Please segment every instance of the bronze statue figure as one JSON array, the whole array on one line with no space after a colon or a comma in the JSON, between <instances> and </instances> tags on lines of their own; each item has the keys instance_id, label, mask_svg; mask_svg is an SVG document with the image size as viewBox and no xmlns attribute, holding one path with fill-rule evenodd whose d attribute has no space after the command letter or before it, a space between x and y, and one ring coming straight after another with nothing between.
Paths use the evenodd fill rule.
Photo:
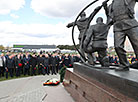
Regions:
<instances>
[{"instance_id":1,"label":"bronze statue figure","mask_svg":"<svg viewBox=\"0 0 138 102\"><path fill-rule=\"evenodd\" d=\"M83 38L87 35L84 35L84 33L87 28L88 23L90 16L87 18L86 17L86 13L84 12L82 12L80 16L80 18L76 23L76 24L73 22L68 24L67 27L69 28L73 26L75 24L77 26L80 33L79 34L79 38L78 36L80 48L79 51L80 51L82 56L85 56L84 53L85 55L84 50L82 47L82 44L83 40L82 42ZM82 58L81 58L82 60L84 59Z\"/></svg>"},{"instance_id":2,"label":"bronze statue figure","mask_svg":"<svg viewBox=\"0 0 138 102\"><path fill-rule=\"evenodd\" d=\"M106 3L106 1L104 5L106 10L106 11L110 18L111 19L112 19L114 30L114 42L115 50L119 58L120 64L120 68L116 70L119 71L125 71L129 70L129 64L127 60L126 53L126 51L124 49L124 43L127 35L131 43L133 48L136 55L136 58L138 58L138 23L135 18L134 15L134 7L136 3L137 1L138 3L138 0L113 0L111 5L108 7ZM110 21L112 20L108 20Z\"/></svg>"},{"instance_id":3,"label":"bronze statue figure","mask_svg":"<svg viewBox=\"0 0 138 102\"><path fill-rule=\"evenodd\" d=\"M105 67L109 67L109 60L107 56L107 52L106 50L108 46L107 43L107 38L108 32L109 28L108 30L108 25L103 23L103 19L102 17L98 17L96 22L98 23L94 25L92 25L90 26L86 35L86 37L83 44L85 50L88 54L89 57L87 58L90 58L90 62L92 61L93 63L93 61L92 57L93 58L91 55L93 54L91 53L98 52L98 56L100 60L99 60L101 65Z\"/></svg>"}]
</instances>

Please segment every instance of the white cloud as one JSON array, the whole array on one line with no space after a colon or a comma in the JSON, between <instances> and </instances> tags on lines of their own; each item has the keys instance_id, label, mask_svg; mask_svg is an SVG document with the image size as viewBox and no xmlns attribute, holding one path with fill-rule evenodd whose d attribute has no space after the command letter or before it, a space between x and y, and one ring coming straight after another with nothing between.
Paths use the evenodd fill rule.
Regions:
<instances>
[{"instance_id":1,"label":"white cloud","mask_svg":"<svg viewBox=\"0 0 138 102\"><path fill-rule=\"evenodd\" d=\"M7 0L9 1L5 0L0 0L0 14L2 14L2 15L10 13L12 10L18 10L24 6L25 4L25 0Z\"/></svg>"},{"instance_id":2,"label":"white cloud","mask_svg":"<svg viewBox=\"0 0 138 102\"><path fill-rule=\"evenodd\" d=\"M16 19L20 17L19 16L14 14L10 14L10 16Z\"/></svg>"},{"instance_id":3,"label":"white cloud","mask_svg":"<svg viewBox=\"0 0 138 102\"><path fill-rule=\"evenodd\" d=\"M9 21L5 21L7 22L0 22L0 34L1 38L0 43L1 44L5 46L12 46L14 44L48 44L63 45L67 44L72 45L72 33L71 35L72 29L70 28L66 28L66 24L68 23L60 23L55 25L49 24L15 24ZM108 36L108 42L109 46L113 46L113 38L112 27L111 29ZM74 36L76 44L78 44L78 30L75 28Z\"/></svg>"},{"instance_id":4,"label":"white cloud","mask_svg":"<svg viewBox=\"0 0 138 102\"><path fill-rule=\"evenodd\" d=\"M32 0L31 3L31 8L36 12L40 14L45 16L58 17L69 17L67 18L77 16L78 13L87 5L93 1L91 0L78 0L80 1L76 0ZM93 5L88 9L88 13L91 13L94 9L95 8L98 6L100 6L103 1L106 1L104 0L99 0L98 2ZM99 15L104 14L104 12L102 9L99 13ZM137 12L138 12L138 8L138 4L137 4L135 9L136 11ZM136 12L136 16L138 19L138 13L137 14ZM113 1L111 0L110 2L109 0L109 4Z\"/></svg>"},{"instance_id":5,"label":"white cloud","mask_svg":"<svg viewBox=\"0 0 138 102\"><path fill-rule=\"evenodd\" d=\"M31 4L31 8L36 12L41 14L42 15L50 16L55 17L71 17L75 15L87 5L91 2L93 1L91 0L78 0L80 1L76 0L32 0ZM105 0L100 0L98 3L100 2L100 3Z\"/></svg>"},{"instance_id":6,"label":"white cloud","mask_svg":"<svg viewBox=\"0 0 138 102\"><path fill-rule=\"evenodd\" d=\"M49 24L15 24L9 21L5 22L0 22L0 34L1 38L0 43L1 44L5 46L12 46L14 44L53 44L57 45L62 44L72 44L71 33L71 29L66 28L66 24L60 23L55 25ZM74 35L77 36L79 35Z\"/></svg>"},{"instance_id":7,"label":"white cloud","mask_svg":"<svg viewBox=\"0 0 138 102\"><path fill-rule=\"evenodd\" d=\"M136 19L138 20L138 3L136 3L135 10Z\"/></svg>"}]
</instances>

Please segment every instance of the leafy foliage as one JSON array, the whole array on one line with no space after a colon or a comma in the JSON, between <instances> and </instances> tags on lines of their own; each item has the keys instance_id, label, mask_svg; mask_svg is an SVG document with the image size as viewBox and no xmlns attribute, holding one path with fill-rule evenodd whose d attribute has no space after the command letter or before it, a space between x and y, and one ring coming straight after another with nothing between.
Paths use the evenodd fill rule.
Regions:
<instances>
[{"instance_id":1,"label":"leafy foliage","mask_svg":"<svg viewBox=\"0 0 138 102\"><path fill-rule=\"evenodd\" d=\"M62 50L63 49L71 50L75 50L75 46L73 45L58 45L57 47ZM79 49L79 45L80 44L76 45L77 49Z\"/></svg>"}]
</instances>

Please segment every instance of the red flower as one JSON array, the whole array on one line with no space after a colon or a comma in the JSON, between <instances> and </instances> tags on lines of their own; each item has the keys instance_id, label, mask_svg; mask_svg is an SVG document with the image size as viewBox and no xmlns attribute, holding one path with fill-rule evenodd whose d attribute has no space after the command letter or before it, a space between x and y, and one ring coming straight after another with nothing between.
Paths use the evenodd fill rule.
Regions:
<instances>
[{"instance_id":1,"label":"red flower","mask_svg":"<svg viewBox=\"0 0 138 102\"><path fill-rule=\"evenodd\" d=\"M46 67L43 68L46 69Z\"/></svg>"},{"instance_id":2,"label":"red flower","mask_svg":"<svg viewBox=\"0 0 138 102\"><path fill-rule=\"evenodd\" d=\"M72 64L69 64L69 66L72 66Z\"/></svg>"},{"instance_id":3,"label":"red flower","mask_svg":"<svg viewBox=\"0 0 138 102\"><path fill-rule=\"evenodd\" d=\"M18 66L21 67L22 65L22 63L19 63Z\"/></svg>"},{"instance_id":4,"label":"red flower","mask_svg":"<svg viewBox=\"0 0 138 102\"><path fill-rule=\"evenodd\" d=\"M36 67L33 69L36 70Z\"/></svg>"}]
</instances>

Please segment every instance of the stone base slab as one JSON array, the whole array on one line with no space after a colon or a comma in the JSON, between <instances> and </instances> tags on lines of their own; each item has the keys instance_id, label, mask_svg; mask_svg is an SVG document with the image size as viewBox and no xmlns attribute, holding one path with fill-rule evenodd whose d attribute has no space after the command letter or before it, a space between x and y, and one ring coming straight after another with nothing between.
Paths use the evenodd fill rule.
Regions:
<instances>
[{"instance_id":1,"label":"stone base slab","mask_svg":"<svg viewBox=\"0 0 138 102\"><path fill-rule=\"evenodd\" d=\"M125 92L125 89L127 93L128 92L124 86L124 88L123 92L117 90L123 90L121 89L115 89L118 87L113 87L115 86L119 85L119 83L115 82L114 83L110 83L109 80L104 79L106 80L104 81L108 81L104 83L102 80L107 77L103 75L108 75L108 73L103 72L105 71L100 71L103 69L88 69L84 66L86 65L75 64L74 67L74 71L70 70L68 70L66 71L64 85L66 90L69 92L76 102L138 102L138 101L135 97L136 97L136 95L132 95L131 93L122 94ZM110 76L110 80L112 80L117 81L115 80L114 80L115 74L112 76ZM126 80L122 78L120 76L120 80ZM95 75L93 76L88 74L94 74L95 72ZM124 83L127 84L131 84L131 82L127 82L129 83ZM110 85L115 84L112 88L112 86ZM134 90L129 89L133 92ZM84 68L81 70L81 68L82 67ZM101 74L100 77L99 76L99 74ZM98 78L94 78L97 76ZM87 73L85 73L86 70ZM87 72L88 70L89 72L89 73ZM108 84L105 83L109 82L108 83ZM128 86L126 85L125 85L126 87ZM130 97L133 96L135 96L134 97ZM133 84L135 85L134 82ZM106 70L108 70L107 68Z\"/></svg>"}]
</instances>

